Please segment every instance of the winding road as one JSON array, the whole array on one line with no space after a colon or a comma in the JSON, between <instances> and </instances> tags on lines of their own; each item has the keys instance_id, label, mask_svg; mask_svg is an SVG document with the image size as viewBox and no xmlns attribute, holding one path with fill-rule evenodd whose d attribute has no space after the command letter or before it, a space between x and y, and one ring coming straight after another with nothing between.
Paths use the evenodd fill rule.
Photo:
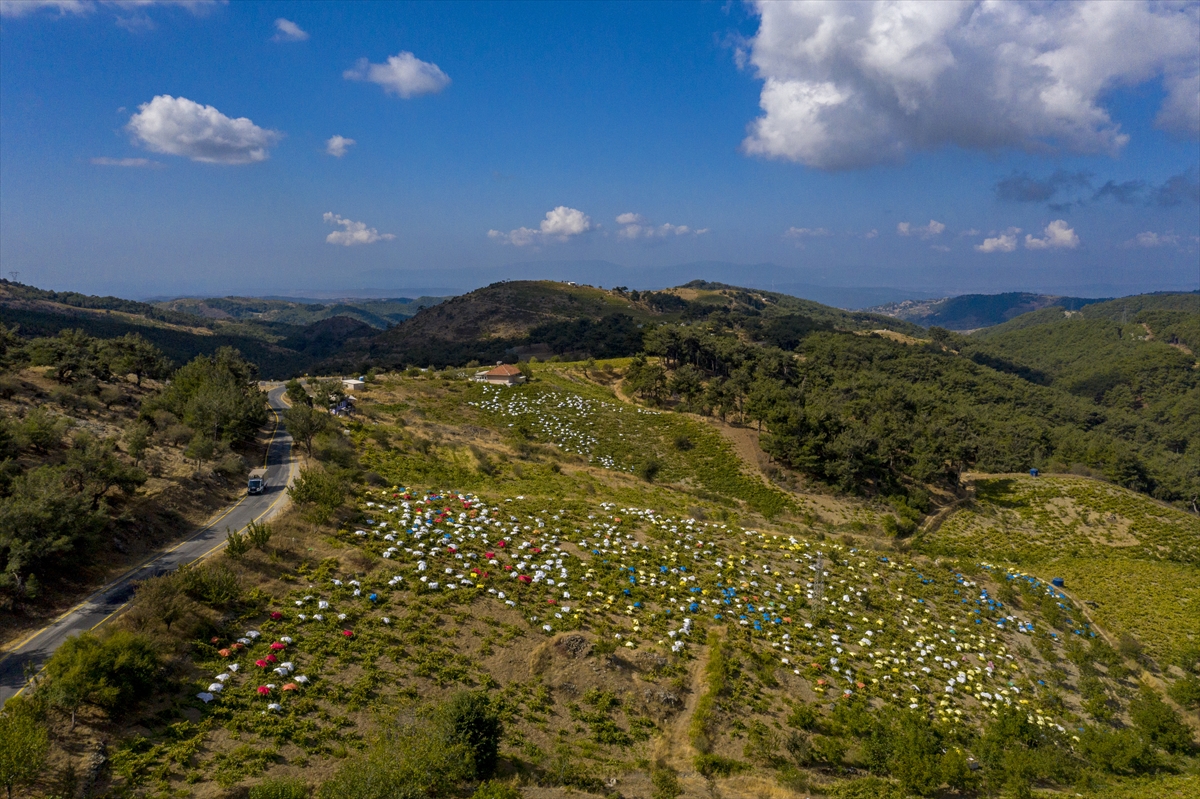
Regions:
<instances>
[{"instance_id":1,"label":"winding road","mask_svg":"<svg viewBox=\"0 0 1200 799\"><path fill-rule=\"evenodd\" d=\"M159 552L94 593L48 625L7 648L0 656L0 705L23 691L29 681L29 675L36 674L54 651L70 636L95 629L124 608L132 597L137 582L203 559L225 545L227 529L242 531L251 521L265 520L284 508L287 501L286 489L295 477L296 465L291 456L292 439L283 427L281 413L287 407L282 386L275 385L268 390L269 405L274 417L274 428L267 448L266 465L268 471L267 488L261 495L247 495L217 515L191 536L170 548Z\"/></svg>"}]
</instances>

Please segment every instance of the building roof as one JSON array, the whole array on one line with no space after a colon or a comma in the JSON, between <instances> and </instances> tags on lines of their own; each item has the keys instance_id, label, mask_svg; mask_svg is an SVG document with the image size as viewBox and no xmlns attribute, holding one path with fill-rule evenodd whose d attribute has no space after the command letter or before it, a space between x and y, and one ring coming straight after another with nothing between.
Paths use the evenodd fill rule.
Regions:
<instances>
[{"instance_id":1,"label":"building roof","mask_svg":"<svg viewBox=\"0 0 1200 799\"><path fill-rule=\"evenodd\" d=\"M497 367L485 373L485 376L490 377L500 377L513 376L521 374L520 369L512 365L506 365L497 366Z\"/></svg>"}]
</instances>

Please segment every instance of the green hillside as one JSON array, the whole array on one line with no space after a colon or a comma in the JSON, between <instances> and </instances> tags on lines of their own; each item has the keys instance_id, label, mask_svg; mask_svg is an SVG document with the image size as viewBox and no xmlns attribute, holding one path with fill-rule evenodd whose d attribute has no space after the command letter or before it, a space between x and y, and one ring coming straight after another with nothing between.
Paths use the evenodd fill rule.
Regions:
<instances>
[{"instance_id":1,"label":"green hillside","mask_svg":"<svg viewBox=\"0 0 1200 799\"><path fill-rule=\"evenodd\" d=\"M1092 617L1117 637L1131 634L1162 662L1173 662L1178 652L1200 640L1200 522L1195 515L1160 504L1111 484L1077 477L1024 477L978 479L975 502L955 512L931 534L918 536L917 549L928 554L962 557L985 551L991 562L1025 570L1046 580L1063 576L1073 597L1089 602Z\"/></svg>"},{"instance_id":2,"label":"green hillside","mask_svg":"<svg viewBox=\"0 0 1200 799\"><path fill-rule=\"evenodd\" d=\"M473 360L482 363L531 357L604 358L628 356L640 351L646 330L663 323L684 324L719 318L727 321L787 319L805 320L803 324L850 330L889 329L905 333L918 333L919 326L872 314L848 312L782 294L698 281L665 291L609 290L549 281L512 281L499 283L448 300L377 336L366 352L349 355L384 367L461 365Z\"/></svg>"},{"instance_id":3,"label":"green hillside","mask_svg":"<svg viewBox=\"0 0 1200 799\"><path fill-rule=\"evenodd\" d=\"M212 319L160 306L113 298L47 291L9 281L0 281L0 323L16 328L21 338L52 337L74 329L104 340L132 334L142 335L178 367L198 355L211 355L228 346L236 349L257 367L262 378L279 379L312 371L318 363L344 350L348 342L368 339L376 331L366 323L343 316L332 316L304 326L246 318Z\"/></svg>"},{"instance_id":4,"label":"green hillside","mask_svg":"<svg viewBox=\"0 0 1200 799\"><path fill-rule=\"evenodd\" d=\"M171 312L184 313L208 319L231 319L281 323L296 326L304 326L337 316L353 318L378 329L385 329L415 315L420 309L434 305L445 299L440 297L341 300L332 302L278 298L231 297L217 298L178 298L154 303L154 307Z\"/></svg>"},{"instance_id":5,"label":"green hillside","mask_svg":"<svg viewBox=\"0 0 1200 799\"><path fill-rule=\"evenodd\" d=\"M108 795L405 796L398 786L443 796L585 795L660 796L980 796L1047 791L1097 796L1169 796L1194 787L1197 763L1185 718L1139 675L1147 668L1172 691L1190 678L1166 673L1153 635L1145 653L1107 638L1106 622L1089 621L1083 577L1070 573L1066 595L1047 582L1065 562L1008 561L1001 536L985 539L996 551L968 550L962 537L975 518L1021 519L1039 527L1070 516L1092 524L1145 526L1138 562L1162 544L1183 559L1159 564L1191 570L1188 537L1171 529L1185 514L1094 481L981 482L974 502L907 553L880 530L878 504L793 492L758 481L713 425L698 417L630 405L600 385L630 364L537 364L531 384L513 389L479 386L463 371L376 376L360 399L359 419L336 421L293 494L298 506L252 545L245 541L203 566L146 583L114 631L89 640L87 651L130 653L111 685L126 698L120 705L86 702L76 729L67 731L69 698L53 686L70 678L71 649L21 711L43 719L63 742L106 739L111 766L100 786ZM1138 627L1183 638L1190 622L1152 612ZM1108 557L1126 541L1101 534L1081 556ZM832 502L847 506L846 522L819 519ZM638 470L649 456L662 461L656 473Z\"/></svg>"},{"instance_id":6,"label":"green hillside","mask_svg":"<svg viewBox=\"0 0 1200 799\"><path fill-rule=\"evenodd\" d=\"M1157 442L1156 452L1143 451L1148 470L1159 472L1173 471L1177 479L1169 493L1191 500L1200 488L1200 465L1195 454L1200 451L1200 374L1196 354L1200 339L1200 293L1144 295L1090 305L1068 315L1058 309L1045 309L957 341L955 345L972 360L1077 397L1092 406L1093 425L1124 428L1127 439ZM1126 484L1144 491L1155 478L1131 473Z\"/></svg>"}]
</instances>

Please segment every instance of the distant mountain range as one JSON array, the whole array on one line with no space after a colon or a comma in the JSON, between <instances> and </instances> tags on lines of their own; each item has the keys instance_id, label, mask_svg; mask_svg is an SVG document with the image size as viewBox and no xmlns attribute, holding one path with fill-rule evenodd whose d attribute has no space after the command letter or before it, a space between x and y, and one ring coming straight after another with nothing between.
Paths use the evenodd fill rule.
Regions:
<instances>
[{"instance_id":1,"label":"distant mountain range","mask_svg":"<svg viewBox=\"0 0 1200 799\"><path fill-rule=\"evenodd\" d=\"M911 299L879 305L866 309L870 312L905 320L926 327L937 326L956 331L967 331L998 325L1023 314L1049 307L1058 307L1070 311L1078 310L1086 305L1105 301L1113 298L1086 298L1015 292L996 294L969 294L937 299Z\"/></svg>"}]
</instances>

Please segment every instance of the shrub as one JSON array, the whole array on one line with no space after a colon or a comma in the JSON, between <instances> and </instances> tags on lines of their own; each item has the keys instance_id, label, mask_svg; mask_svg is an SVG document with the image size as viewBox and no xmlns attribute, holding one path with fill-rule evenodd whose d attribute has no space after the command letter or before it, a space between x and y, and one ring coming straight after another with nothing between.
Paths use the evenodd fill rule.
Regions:
<instances>
[{"instance_id":1,"label":"shrub","mask_svg":"<svg viewBox=\"0 0 1200 799\"><path fill-rule=\"evenodd\" d=\"M638 476L647 482L653 482L661 471L662 465L657 459L650 457L641 462L637 470Z\"/></svg>"},{"instance_id":2,"label":"shrub","mask_svg":"<svg viewBox=\"0 0 1200 799\"><path fill-rule=\"evenodd\" d=\"M683 789L674 770L663 764L655 764L651 770L652 799L675 799L683 793Z\"/></svg>"},{"instance_id":3,"label":"shrub","mask_svg":"<svg viewBox=\"0 0 1200 799\"><path fill-rule=\"evenodd\" d=\"M698 772L707 778L726 777L745 771L749 768L748 764L729 758L709 753L697 755L694 761L694 766Z\"/></svg>"},{"instance_id":4,"label":"shrub","mask_svg":"<svg viewBox=\"0 0 1200 799\"><path fill-rule=\"evenodd\" d=\"M380 740L364 754L346 762L333 777L322 785L318 794L321 799L343 799L348 796L357 799L438 799L455 795L459 785L471 778L474 770L472 754L464 744L451 741L445 724L423 721L402 726Z\"/></svg>"},{"instance_id":5,"label":"shrub","mask_svg":"<svg viewBox=\"0 0 1200 799\"><path fill-rule=\"evenodd\" d=\"M184 592L193 599L214 608L228 607L241 600L242 590L240 581L236 573L227 566L217 563L181 566L175 574L181 585Z\"/></svg>"},{"instance_id":6,"label":"shrub","mask_svg":"<svg viewBox=\"0 0 1200 799\"><path fill-rule=\"evenodd\" d=\"M1136 698L1130 702L1129 710L1131 719L1136 727L1145 733L1152 742L1172 753L1181 753L1192 747L1191 729L1181 719L1176 711L1164 702L1160 696L1151 688L1143 686Z\"/></svg>"},{"instance_id":7,"label":"shrub","mask_svg":"<svg viewBox=\"0 0 1200 799\"><path fill-rule=\"evenodd\" d=\"M1190 674L1178 680L1170 685L1169 692L1171 698L1184 707L1195 708L1200 707L1200 678Z\"/></svg>"},{"instance_id":8,"label":"shrub","mask_svg":"<svg viewBox=\"0 0 1200 799\"><path fill-rule=\"evenodd\" d=\"M328 520L343 503L346 496L346 487L337 476L328 471L317 469L304 469L288 489L289 496L300 507L307 520L315 524L321 524Z\"/></svg>"},{"instance_id":9,"label":"shrub","mask_svg":"<svg viewBox=\"0 0 1200 799\"><path fill-rule=\"evenodd\" d=\"M1081 737L1081 748L1086 757L1098 768L1116 774L1136 774L1153 770L1156 764L1156 760L1153 750L1144 736L1135 729L1108 730L1092 727L1085 730Z\"/></svg>"},{"instance_id":10,"label":"shrub","mask_svg":"<svg viewBox=\"0 0 1200 799\"><path fill-rule=\"evenodd\" d=\"M226 554L235 560L239 559L251 549L252 545L247 535L227 528L227 539Z\"/></svg>"},{"instance_id":11,"label":"shrub","mask_svg":"<svg viewBox=\"0 0 1200 799\"><path fill-rule=\"evenodd\" d=\"M214 468L215 471L227 477L235 477L244 473L246 469L246 461L241 455L234 453L230 453L221 457Z\"/></svg>"},{"instance_id":12,"label":"shrub","mask_svg":"<svg viewBox=\"0 0 1200 799\"><path fill-rule=\"evenodd\" d=\"M49 740L45 726L35 718L31 706L17 699L9 701L0 716L0 785L4 786L10 798L15 788L31 784L43 770L49 748Z\"/></svg>"},{"instance_id":13,"label":"shrub","mask_svg":"<svg viewBox=\"0 0 1200 799\"><path fill-rule=\"evenodd\" d=\"M160 666L158 656L149 640L136 634L118 630L103 639L91 633L84 633L67 639L45 665L46 687L50 704L70 714L73 729L78 708L88 705L109 709L123 707L150 695Z\"/></svg>"},{"instance_id":14,"label":"shrub","mask_svg":"<svg viewBox=\"0 0 1200 799\"><path fill-rule=\"evenodd\" d=\"M273 532L269 524L252 521L247 526L244 533L250 544L261 551L265 551Z\"/></svg>"},{"instance_id":15,"label":"shrub","mask_svg":"<svg viewBox=\"0 0 1200 799\"><path fill-rule=\"evenodd\" d=\"M450 740L465 747L470 753L475 777L480 780L490 777L495 771L499 744L503 731L503 726L497 711L487 694L483 692L459 692L444 707L445 720L451 731Z\"/></svg>"}]
</instances>

